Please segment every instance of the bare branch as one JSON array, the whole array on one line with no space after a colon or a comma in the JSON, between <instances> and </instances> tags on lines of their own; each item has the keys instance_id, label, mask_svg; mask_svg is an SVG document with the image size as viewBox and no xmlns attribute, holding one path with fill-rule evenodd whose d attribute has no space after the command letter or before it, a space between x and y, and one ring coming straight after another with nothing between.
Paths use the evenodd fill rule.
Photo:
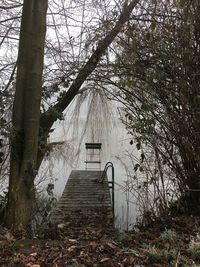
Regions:
<instances>
[{"instance_id":1,"label":"bare branch","mask_svg":"<svg viewBox=\"0 0 200 267\"><path fill-rule=\"evenodd\" d=\"M122 12L118 20L115 25L112 29L105 37L105 38L98 43L97 47L92 54L89 59L80 71L73 83L71 85L69 89L63 96L59 101L57 104L52 107L46 112L41 116L40 125L40 127L44 128L47 130L49 130L53 124L56 119L55 118L52 114L51 110L53 109L62 112L65 110L74 98L78 92L82 85L88 77L94 70L98 64L101 58L104 54L109 46L121 30L124 24L129 18L133 10L139 1L140 0L132 0L128 6L126 1Z\"/></svg>"},{"instance_id":2,"label":"bare branch","mask_svg":"<svg viewBox=\"0 0 200 267\"><path fill-rule=\"evenodd\" d=\"M19 5L7 6L9 7L4 6L0 6L0 9L7 10L13 9L16 8L24 6L21 4L17 4Z\"/></svg>"}]
</instances>

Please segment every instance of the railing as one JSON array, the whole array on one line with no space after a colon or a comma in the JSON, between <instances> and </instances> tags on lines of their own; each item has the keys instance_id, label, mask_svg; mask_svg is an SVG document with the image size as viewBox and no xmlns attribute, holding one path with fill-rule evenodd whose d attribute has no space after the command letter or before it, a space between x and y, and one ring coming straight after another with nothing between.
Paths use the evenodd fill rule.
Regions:
<instances>
[{"instance_id":1,"label":"railing","mask_svg":"<svg viewBox=\"0 0 200 267\"><path fill-rule=\"evenodd\" d=\"M111 168L112 170L112 180L110 181L108 181L109 187L112 191L111 190L112 202L112 207L113 219L114 217L114 208L115 210L114 201L115 201L114 194L114 167L112 162L107 162L107 164L106 164L102 174L99 180L99 182L103 182L104 178L105 179L108 169Z\"/></svg>"}]
</instances>

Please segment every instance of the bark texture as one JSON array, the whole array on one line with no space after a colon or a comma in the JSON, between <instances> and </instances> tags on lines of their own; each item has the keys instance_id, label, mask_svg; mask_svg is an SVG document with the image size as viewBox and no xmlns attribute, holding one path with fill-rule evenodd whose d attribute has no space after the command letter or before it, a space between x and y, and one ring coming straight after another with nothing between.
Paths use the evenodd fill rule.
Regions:
<instances>
[{"instance_id":1,"label":"bark texture","mask_svg":"<svg viewBox=\"0 0 200 267\"><path fill-rule=\"evenodd\" d=\"M38 146L38 139L40 112L41 95L42 79L46 25L46 16L48 1L46 0L24 0L21 27L17 67L16 90L14 99L12 123L13 125L13 137L11 141L11 148L10 171L8 201L5 213L5 222L7 226L17 229L28 228L31 224L32 214L32 205L34 197L34 179L36 170L36 166Z\"/></svg>"}]
</instances>

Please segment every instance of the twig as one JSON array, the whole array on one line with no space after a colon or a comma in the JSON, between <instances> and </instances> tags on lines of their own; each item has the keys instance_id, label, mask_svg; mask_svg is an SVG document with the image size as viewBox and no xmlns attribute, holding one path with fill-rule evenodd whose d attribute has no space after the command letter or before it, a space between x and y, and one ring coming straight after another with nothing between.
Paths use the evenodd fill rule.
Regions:
<instances>
[{"instance_id":1,"label":"twig","mask_svg":"<svg viewBox=\"0 0 200 267\"><path fill-rule=\"evenodd\" d=\"M180 255L180 251L178 251L177 256L175 267L178 267L179 265L179 260L181 253Z\"/></svg>"}]
</instances>

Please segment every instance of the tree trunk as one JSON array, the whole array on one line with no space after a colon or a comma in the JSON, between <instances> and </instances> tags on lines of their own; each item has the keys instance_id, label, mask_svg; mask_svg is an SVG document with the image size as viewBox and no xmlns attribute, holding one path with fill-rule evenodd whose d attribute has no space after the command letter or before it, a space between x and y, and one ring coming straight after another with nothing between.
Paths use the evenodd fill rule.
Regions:
<instances>
[{"instance_id":1,"label":"tree trunk","mask_svg":"<svg viewBox=\"0 0 200 267\"><path fill-rule=\"evenodd\" d=\"M42 77L44 53L44 48L46 28L46 16L48 1L46 0L24 0L21 27L17 67L16 90L14 100L12 121L13 125L13 137L11 141L10 175L9 180L9 184L8 201L5 213L5 222L8 227L12 227L16 229L23 229L31 226L32 215L32 205L34 197L34 180L36 173L36 166L38 146L38 139L40 112L41 97Z\"/></svg>"}]
</instances>

